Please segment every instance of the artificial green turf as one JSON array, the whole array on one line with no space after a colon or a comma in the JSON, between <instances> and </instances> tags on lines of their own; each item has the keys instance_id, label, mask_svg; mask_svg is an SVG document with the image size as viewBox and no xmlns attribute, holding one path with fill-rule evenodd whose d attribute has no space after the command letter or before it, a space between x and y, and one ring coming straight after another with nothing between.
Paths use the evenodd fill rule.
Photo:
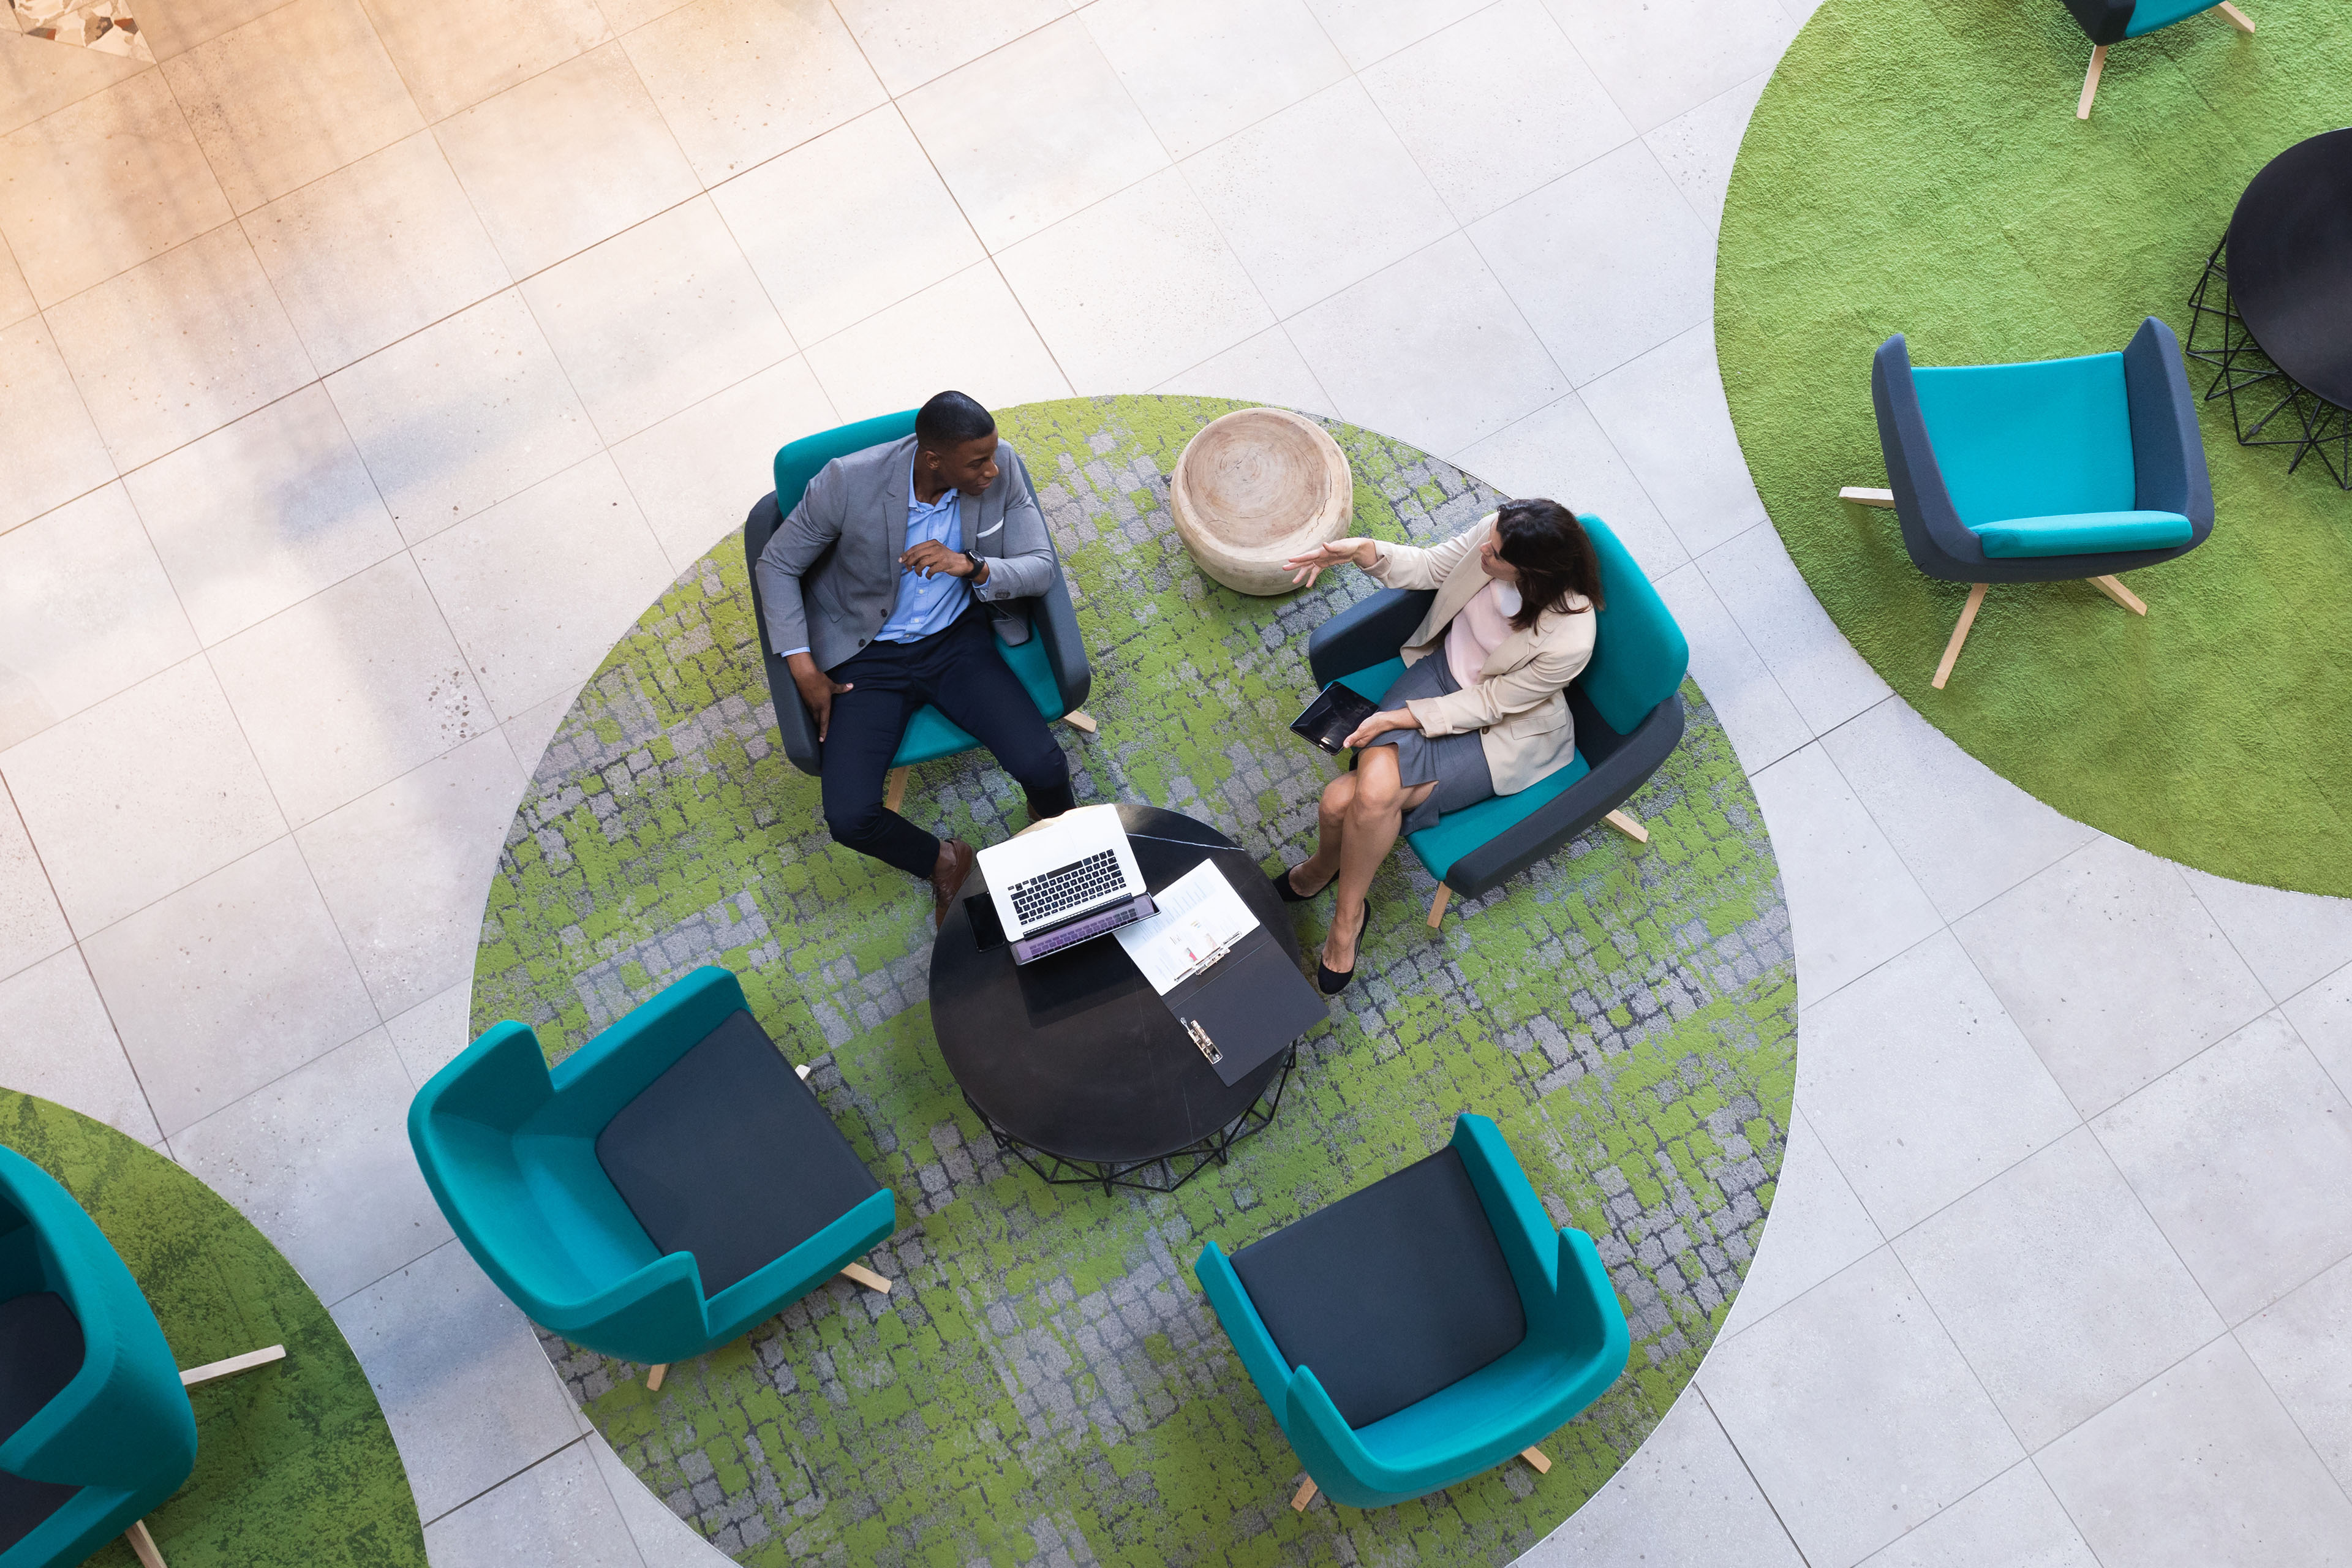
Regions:
<instances>
[{"instance_id":1,"label":"artificial green turf","mask_svg":"<svg viewBox=\"0 0 2352 1568\"><path fill-rule=\"evenodd\" d=\"M475 1025L521 1016L559 1056L696 963L724 963L872 1169L899 1194L901 1230L876 1258L898 1282L887 1300L837 1281L646 1393L641 1371L551 1340L564 1379L624 1459L684 1519L745 1563L1500 1563L1524 1551L1604 1483L1686 1385L1736 1294L1775 1188L1794 1087L1795 986L1787 915L1763 819L1723 731L1694 685L1686 740L1628 807L1653 834L1641 849L1604 827L1427 931L1430 880L1402 848L1376 881L1358 983L1307 1042L1272 1125L1171 1197L1048 1185L994 1149L936 1052L926 985L929 900L920 883L830 843L815 788L776 751L739 532L730 532L650 608L588 683L537 766L491 889L475 975ZM1556 1217L1595 1236L1633 1323L1633 1367L1595 1407L1548 1440L1549 1475L1512 1463L1395 1510L1288 1509L1298 1463L1213 1321L1190 1268L1207 1237L1232 1250L1442 1145L1463 1110L1496 1118ZM1268 866L1304 858L1330 763L1286 728L1314 686L1304 658L1307 630L1372 585L1352 570L1280 599L1239 596L1200 574L1173 532L1164 478L1191 435L1234 404L1199 398L1115 397L1026 405L1000 415L1032 473L1070 579L1094 673L1095 737L1057 727L1081 798L1167 803L1228 833ZM1398 442L1333 423L1354 472L1357 531L1430 542L1470 524L1497 499L1469 476ZM1024 820L1016 789L982 752L919 768L906 801L915 821L988 844ZM1303 946L1320 941L1328 899L1294 912Z\"/></svg>"},{"instance_id":2,"label":"artificial green turf","mask_svg":"<svg viewBox=\"0 0 2352 1568\"><path fill-rule=\"evenodd\" d=\"M190 1392L200 1434L197 1463L188 1484L145 1521L171 1568L425 1568L422 1530L403 1465L367 1379L322 1304L262 1235L194 1175L126 1135L47 1100L0 1089L0 1142L55 1176L100 1226L142 1287L183 1369L282 1342L286 1360ZM96 1568L135 1568L131 1550L118 1539L88 1561Z\"/></svg>"},{"instance_id":3,"label":"artificial green turf","mask_svg":"<svg viewBox=\"0 0 2352 1568\"><path fill-rule=\"evenodd\" d=\"M1716 321L1721 371L1744 454L1780 538L1836 626L1899 693L1985 764L2069 816L2166 857L2236 879L2325 893L2352 894L2352 501L2312 460L2290 476L2287 452L2236 445L2223 403L2202 409L2218 514L2212 538L2191 554L2127 579L2151 613L2133 617L2083 583L1994 586L1947 690L1928 683L1968 590L1923 577L1904 554L1893 512L1841 507L1840 486L1885 484L1868 387L1871 352L1897 331L1921 366L2032 360L2119 350L2148 313L2189 337L2187 300L2244 186L2267 160L2298 140L2352 121L2352 23L2337 0L2249 0L2260 33L2246 38L2210 14L2114 47L2091 120L2073 114L2090 47L2057 0L1825 0L1791 47L1758 105L1733 174L1720 233ZM2189 361L2190 383L2201 397L2211 370Z\"/></svg>"}]
</instances>

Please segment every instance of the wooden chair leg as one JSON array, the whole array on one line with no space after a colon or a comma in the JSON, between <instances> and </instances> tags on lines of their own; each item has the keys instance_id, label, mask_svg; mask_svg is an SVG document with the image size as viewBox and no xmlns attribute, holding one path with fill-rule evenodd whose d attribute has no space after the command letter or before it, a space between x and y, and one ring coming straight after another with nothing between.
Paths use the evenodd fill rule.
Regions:
<instances>
[{"instance_id":1,"label":"wooden chair leg","mask_svg":"<svg viewBox=\"0 0 2352 1568\"><path fill-rule=\"evenodd\" d=\"M1318 1489L1317 1484L1310 1477L1304 1481L1291 1500L1291 1507L1297 1511L1303 1511L1314 1499Z\"/></svg>"},{"instance_id":2,"label":"wooden chair leg","mask_svg":"<svg viewBox=\"0 0 2352 1568\"><path fill-rule=\"evenodd\" d=\"M660 1363L650 1368L646 1379L646 1386L649 1392L658 1392L666 1376L669 1363Z\"/></svg>"},{"instance_id":3,"label":"wooden chair leg","mask_svg":"<svg viewBox=\"0 0 2352 1568\"><path fill-rule=\"evenodd\" d=\"M892 1280L860 1264L849 1263L839 1270L840 1275L859 1285L881 1294L888 1294L892 1288Z\"/></svg>"},{"instance_id":4,"label":"wooden chair leg","mask_svg":"<svg viewBox=\"0 0 2352 1568\"><path fill-rule=\"evenodd\" d=\"M1892 509L1895 505L1894 492L1889 489L1846 487L1839 490L1839 500L1867 507Z\"/></svg>"},{"instance_id":5,"label":"wooden chair leg","mask_svg":"<svg viewBox=\"0 0 2352 1568\"><path fill-rule=\"evenodd\" d=\"M1527 1461L1539 1475L1548 1473L1551 1467L1551 1462L1538 1447L1532 1446L1520 1451L1519 1457Z\"/></svg>"},{"instance_id":6,"label":"wooden chair leg","mask_svg":"<svg viewBox=\"0 0 2352 1568\"><path fill-rule=\"evenodd\" d=\"M1647 843L1649 838L1648 832L1640 823L1621 809L1609 812L1603 819L1609 826L1638 843Z\"/></svg>"},{"instance_id":7,"label":"wooden chair leg","mask_svg":"<svg viewBox=\"0 0 2352 1568\"><path fill-rule=\"evenodd\" d=\"M2256 30L2254 22L2234 5L2225 1L2216 7L2232 26L2248 35L2253 35Z\"/></svg>"},{"instance_id":8,"label":"wooden chair leg","mask_svg":"<svg viewBox=\"0 0 2352 1568\"><path fill-rule=\"evenodd\" d=\"M1097 732L1098 723L1094 718L1081 710L1073 709L1062 716L1064 721L1090 735Z\"/></svg>"},{"instance_id":9,"label":"wooden chair leg","mask_svg":"<svg viewBox=\"0 0 2352 1568\"><path fill-rule=\"evenodd\" d=\"M1944 689L1986 595L1989 584L1979 584L1972 585L1961 615L1938 664L1931 684L1937 689Z\"/></svg>"},{"instance_id":10,"label":"wooden chair leg","mask_svg":"<svg viewBox=\"0 0 2352 1568\"><path fill-rule=\"evenodd\" d=\"M125 1539L142 1568L166 1568L165 1561L142 1520L133 1521L125 1532Z\"/></svg>"},{"instance_id":11,"label":"wooden chair leg","mask_svg":"<svg viewBox=\"0 0 2352 1568\"><path fill-rule=\"evenodd\" d=\"M887 809L895 812L899 810L903 802L911 771L911 765L890 770L887 773L884 801Z\"/></svg>"},{"instance_id":12,"label":"wooden chair leg","mask_svg":"<svg viewBox=\"0 0 2352 1568\"><path fill-rule=\"evenodd\" d=\"M180 1376L184 1389L230 1376L284 1359L287 1352L281 1343L181 1372Z\"/></svg>"},{"instance_id":13,"label":"wooden chair leg","mask_svg":"<svg viewBox=\"0 0 2352 1568\"><path fill-rule=\"evenodd\" d=\"M2107 46L2096 46L2094 49L2077 107L2077 120L2087 120L2096 93L2107 52Z\"/></svg>"},{"instance_id":14,"label":"wooden chair leg","mask_svg":"<svg viewBox=\"0 0 2352 1568\"><path fill-rule=\"evenodd\" d=\"M1430 929L1435 930L1440 928L1442 917L1450 901L1452 890L1448 885L1440 882L1428 911L1426 922Z\"/></svg>"},{"instance_id":15,"label":"wooden chair leg","mask_svg":"<svg viewBox=\"0 0 2352 1568\"><path fill-rule=\"evenodd\" d=\"M2088 580L2100 592L2123 607L2143 616L2147 614L2147 606L2114 575L2095 576Z\"/></svg>"}]
</instances>

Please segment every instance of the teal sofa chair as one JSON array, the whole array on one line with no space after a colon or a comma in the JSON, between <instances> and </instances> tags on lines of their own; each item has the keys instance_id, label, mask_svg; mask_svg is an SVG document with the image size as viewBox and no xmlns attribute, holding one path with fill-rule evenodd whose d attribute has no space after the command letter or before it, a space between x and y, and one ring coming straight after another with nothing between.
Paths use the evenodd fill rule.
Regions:
<instances>
[{"instance_id":1,"label":"teal sofa chair","mask_svg":"<svg viewBox=\"0 0 2352 1568\"><path fill-rule=\"evenodd\" d=\"M197 1451L197 1427L172 1351L138 1284L99 1227L54 1178L16 1152L0 1147L0 1568L57 1568L79 1563L115 1535L136 1531L150 1552L141 1519L172 1497L192 1474Z\"/></svg>"},{"instance_id":2,"label":"teal sofa chair","mask_svg":"<svg viewBox=\"0 0 2352 1568\"><path fill-rule=\"evenodd\" d=\"M409 1138L429 1188L458 1237L491 1280L535 1322L593 1351L650 1366L656 1390L667 1367L725 1344L840 1273L887 1292L888 1280L853 1263L897 1228L895 1195L869 1173L814 1097L750 1014L734 974L706 965L676 982L551 1069L530 1028L509 1020L486 1032L418 1091L408 1114Z\"/></svg>"},{"instance_id":3,"label":"teal sofa chair","mask_svg":"<svg viewBox=\"0 0 2352 1568\"><path fill-rule=\"evenodd\" d=\"M2064 0L2068 9L2095 46L2077 106L2077 120L2087 120L2098 89L2109 47L2126 38L2137 38L2211 10L2244 35L2253 35L2256 26L2235 4L2212 0Z\"/></svg>"},{"instance_id":4,"label":"teal sofa chair","mask_svg":"<svg viewBox=\"0 0 2352 1568\"><path fill-rule=\"evenodd\" d=\"M1556 1230L1509 1148L1488 1118L1458 1115L1449 1146L1227 1257L1212 1240L1198 1258L1194 1272L1243 1364L1304 1464L1308 1479L1292 1500L1301 1510L1318 1490L1358 1509L1390 1506L1459 1482L1516 1455L1549 1469L1538 1444L1601 1396L1625 1369L1631 1344L1626 1321L1592 1239L1574 1227Z\"/></svg>"},{"instance_id":5,"label":"teal sofa chair","mask_svg":"<svg viewBox=\"0 0 2352 1568\"><path fill-rule=\"evenodd\" d=\"M1647 831L1619 807L1662 765L1684 734L1685 715L1678 691L1689 662L1686 638L1628 551L1598 516L1578 514L1599 556L1603 596L1591 661L1567 691L1577 742L1573 761L1520 792L1482 801L1406 837L1412 850L1439 884L1428 914L1429 926L1437 928L1451 895L1482 895L1603 820L1640 843ZM1318 688L1337 680L1376 701L1405 668L1398 651L1434 601L1434 590L1383 590L1331 617L1309 634L1308 661Z\"/></svg>"},{"instance_id":6,"label":"teal sofa chair","mask_svg":"<svg viewBox=\"0 0 2352 1568\"><path fill-rule=\"evenodd\" d=\"M756 504L744 523L744 545L761 652L784 753L802 773L819 774L821 753L814 723L767 631L756 563L776 529L800 502L807 485L826 464L841 457L912 435L917 412L911 409L848 425L792 442L779 450L774 461L775 490ZM1087 733L1096 732L1097 722L1081 708L1090 690L1091 672L1067 586L1057 563L1054 583L1048 593L1030 605L1033 633L1023 644L1007 644L999 631L999 650L1048 722L1060 719ZM911 718L890 767L885 804L898 810L913 766L976 748L977 740L928 704Z\"/></svg>"},{"instance_id":7,"label":"teal sofa chair","mask_svg":"<svg viewBox=\"0 0 2352 1568\"><path fill-rule=\"evenodd\" d=\"M2148 316L2122 352L2023 363L1928 368L1913 366L1903 334L1889 337L1874 354L1871 392L1891 489L1844 489L1841 499L1895 510L1906 552L1927 576L1970 584L1970 592L1932 679L1935 689L1945 688L1990 584L2084 579L2122 607L2145 616L2147 606L2114 574L2175 560L2209 538L2216 515L2208 468L2179 344L2165 322Z\"/></svg>"}]
</instances>

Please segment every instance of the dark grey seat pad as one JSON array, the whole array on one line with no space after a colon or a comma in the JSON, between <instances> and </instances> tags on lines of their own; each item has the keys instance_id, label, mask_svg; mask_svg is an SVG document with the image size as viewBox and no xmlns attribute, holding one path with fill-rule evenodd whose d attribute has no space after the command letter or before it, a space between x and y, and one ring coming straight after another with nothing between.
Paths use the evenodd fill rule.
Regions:
<instances>
[{"instance_id":1,"label":"dark grey seat pad","mask_svg":"<svg viewBox=\"0 0 2352 1568\"><path fill-rule=\"evenodd\" d=\"M5 1442L64 1390L84 1363L85 1345L79 1326L68 1304L57 1293L42 1291L0 1302L0 1442ZM76 1495L79 1488L26 1479L0 1469L0 1552L5 1552Z\"/></svg>"},{"instance_id":2,"label":"dark grey seat pad","mask_svg":"<svg viewBox=\"0 0 2352 1568\"><path fill-rule=\"evenodd\" d=\"M617 1114L595 1141L596 1155L604 1172L654 1244L664 1252L688 1251L697 1258L706 1295L715 1295L777 1259L880 1189L830 1118L749 1013L738 1010L678 1059Z\"/></svg>"},{"instance_id":3,"label":"dark grey seat pad","mask_svg":"<svg viewBox=\"0 0 2352 1568\"><path fill-rule=\"evenodd\" d=\"M1515 1348L1525 1338L1526 1321L1517 1288L1463 1161L1450 1146L1237 1252L1231 1263L1287 1363L1310 1367L1350 1427L1362 1428L1459 1381Z\"/></svg>"}]
</instances>

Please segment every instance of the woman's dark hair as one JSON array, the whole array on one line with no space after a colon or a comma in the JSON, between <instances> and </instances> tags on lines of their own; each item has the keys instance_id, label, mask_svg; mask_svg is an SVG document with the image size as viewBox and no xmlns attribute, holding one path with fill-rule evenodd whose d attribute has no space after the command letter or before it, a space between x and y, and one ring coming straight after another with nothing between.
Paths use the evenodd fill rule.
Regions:
<instances>
[{"instance_id":1,"label":"woman's dark hair","mask_svg":"<svg viewBox=\"0 0 2352 1568\"><path fill-rule=\"evenodd\" d=\"M994 433L997 426L988 409L968 395L957 391L944 391L934 395L919 408L914 426L919 449L945 453L951 447Z\"/></svg>"},{"instance_id":2,"label":"woman's dark hair","mask_svg":"<svg viewBox=\"0 0 2352 1568\"><path fill-rule=\"evenodd\" d=\"M1596 610L1603 606L1599 558L1591 538L1569 509L1549 499L1509 500L1498 508L1496 525L1498 556L1516 569L1523 605L1510 621L1515 629L1528 630L1546 610L1565 611L1572 595L1581 595Z\"/></svg>"}]
</instances>

